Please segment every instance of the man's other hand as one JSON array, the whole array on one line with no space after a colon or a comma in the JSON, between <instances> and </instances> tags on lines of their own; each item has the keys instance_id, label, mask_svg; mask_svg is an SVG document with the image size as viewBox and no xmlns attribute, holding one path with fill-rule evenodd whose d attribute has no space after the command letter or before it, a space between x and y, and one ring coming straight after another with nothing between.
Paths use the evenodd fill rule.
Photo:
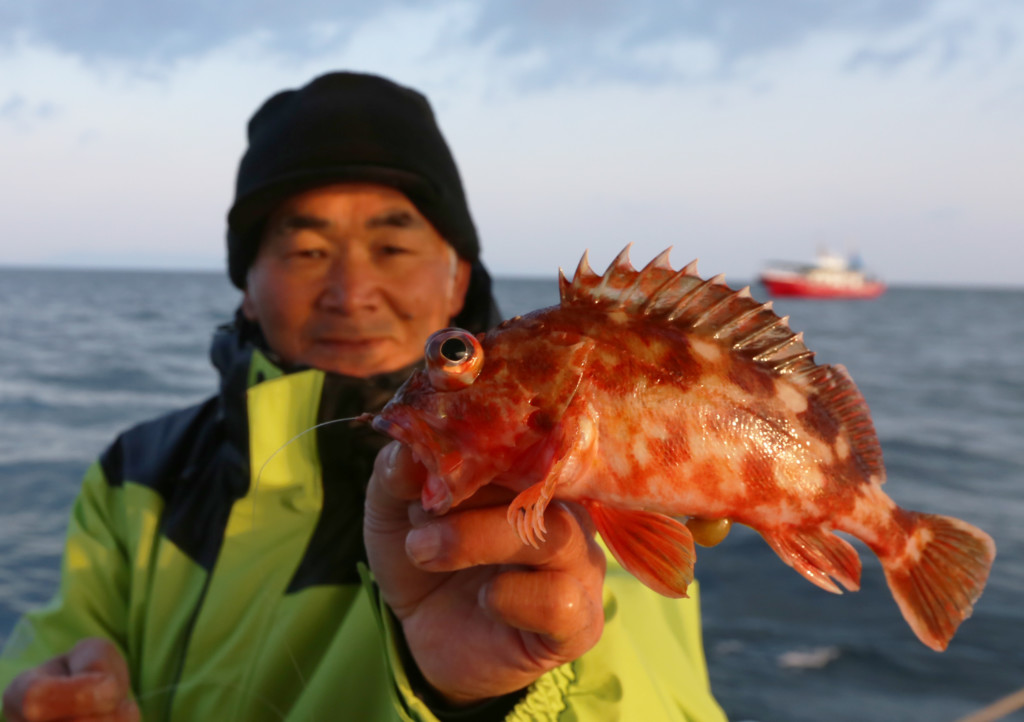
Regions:
<instances>
[{"instance_id":1,"label":"man's other hand","mask_svg":"<svg viewBox=\"0 0 1024 722\"><path fill-rule=\"evenodd\" d=\"M139 722L139 710L131 695L128 668L121 654L110 641L102 638L89 638L79 642L72 650L23 673L14 679L3 693L3 712L8 722L72 722L86 719L90 722Z\"/></svg>"}]
</instances>

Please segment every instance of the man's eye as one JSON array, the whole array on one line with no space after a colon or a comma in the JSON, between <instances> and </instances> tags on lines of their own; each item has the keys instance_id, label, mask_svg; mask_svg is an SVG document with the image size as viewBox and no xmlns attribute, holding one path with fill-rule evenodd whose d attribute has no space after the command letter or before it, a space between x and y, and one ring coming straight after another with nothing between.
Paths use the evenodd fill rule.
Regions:
<instances>
[{"instance_id":1,"label":"man's eye","mask_svg":"<svg viewBox=\"0 0 1024 722\"><path fill-rule=\"evenodd\" d=\"M292 251L291 255L296 258L305 259L321 259L326 257L326 253L323 249L317 248L305 248L303 249L297 249Z\"/></svg>"}]
</instances>

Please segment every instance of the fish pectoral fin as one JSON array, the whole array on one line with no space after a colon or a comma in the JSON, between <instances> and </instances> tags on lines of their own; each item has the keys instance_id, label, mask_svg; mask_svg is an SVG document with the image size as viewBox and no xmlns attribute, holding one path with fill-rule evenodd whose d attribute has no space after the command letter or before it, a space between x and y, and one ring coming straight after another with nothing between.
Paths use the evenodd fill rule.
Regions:
<instances>
[{"instance_id":1,"label":"fish pectoral fin","mask_svg":"<svg viewBox=\"0 0 1024 722\"><path fill-rule=\"evenodd\" d=\"M802 528L787 526L773 531L757 530L782 560L802 574L811 582L827 591L838 594L843 592L832 580L839 581L848 591L857 591L859 587L861 564L859 556L853 546L830 531L821 527Z\"/></svg>"},{"instance_id":2,"label":"fish pectoral fin","mask_svg":"<svg viewBox=\"0 0 1024 722\"><path fill-rule=\"evenodd\" d=\"M619 509L584 500L584 505L590 514L601 536L619 563L648 587L665 596L676 598L687 597L687 589L694 577L695 548L692 536L686 525L666 515L650 512Z\"/></svg>"},{"instance_id":3,"label":"fish pectoral fin","mask_svg":"<svg viewBox=\"0 0 1024 722\"><path fill-rule=\"evenodd\" d=\"M561 421L553 432L550 440L540 452L542 481L527 488L514 499L508 508L507 519L514 527L523 542L537 548L545 537L544 511L559 487L565 488L590 469L597 449L597 428L593 418L587 413L585 405L580 403L580 410L568 415Z\"/></svg>"},{"instance_id":4,"label":"fish pectoral fin","mask_svg":"<svg viewBox=\"0 0 1024 722\"><path fill-rule=\"evenodd\" d=\"M531 486L516 496L508 507L507 516L508 521L515 529L522 542L539 549L539 543L544 540L546 533L546 527L544 523L544 513L551 498L552 488L544 481Z\"/></svg>"}]
</instances>

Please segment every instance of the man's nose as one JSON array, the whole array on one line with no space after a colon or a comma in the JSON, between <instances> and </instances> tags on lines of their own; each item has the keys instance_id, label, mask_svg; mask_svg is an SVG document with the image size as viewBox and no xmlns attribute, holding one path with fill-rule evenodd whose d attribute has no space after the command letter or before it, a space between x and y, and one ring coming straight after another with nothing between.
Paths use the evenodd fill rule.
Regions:
<instances>
[{"instance_id":1,"label":"man's nose","mask_svg":"<svg viewBox=\"0 0 1024 722\"><path fill-rule=\"evenodd\" d=\"M372 307L377 295L379 284L376 271L368 259L361 258L358 254L345 254L333 260L329 269L320 298L320 304L323 309L343 313L351 313L362 308Z\"/></svg>"}]
</instances>

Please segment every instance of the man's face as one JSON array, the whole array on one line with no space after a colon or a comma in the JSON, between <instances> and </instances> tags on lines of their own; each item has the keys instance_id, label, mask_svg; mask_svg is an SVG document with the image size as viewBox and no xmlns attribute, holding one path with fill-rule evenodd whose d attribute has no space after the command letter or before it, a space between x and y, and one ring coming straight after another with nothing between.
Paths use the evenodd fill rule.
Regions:
<instances>
[{"instance_id":1,"label":"man's face","mask_svg":"<svg viewBox=\"0 0 1024 722\"><path fill-rule=\"evenodd\" d=\"M258 322L269 345L285 361L358 377L399 369L421 358L428 335L443 327L461 310L470 275L469 263L460 259L405 195L389 187L362 183L326 186L298 194L281 203L268 220L258 253L248 273L242 308L246 318Z\"/></svg>"}]
</instances>

